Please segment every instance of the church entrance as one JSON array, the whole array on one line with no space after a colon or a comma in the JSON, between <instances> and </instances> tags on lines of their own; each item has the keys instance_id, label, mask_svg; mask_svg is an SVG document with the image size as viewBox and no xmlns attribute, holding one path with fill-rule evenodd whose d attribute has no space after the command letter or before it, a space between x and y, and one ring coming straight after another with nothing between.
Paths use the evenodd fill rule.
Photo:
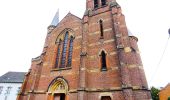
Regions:
<instances>
[{"instance_id":1,"label":"church entrance","mask_svg":"<svg viewBox=\"0 0 170 100\"><path fill-rule=\"evenodd\" d=\"M61 93L63 94L54 94L54 100L65 100L65 94Z\"/></svg>"},{"instance_id":2,"label":"church entrance","mask_svg":"<svg viewBox=\"0 0 170 100\"><path fill-rule=\"evenodd\" d=\"M68 85L66 81L62 78L58 78L54 80L53 80L49 87L48 92L48 100L67 100Z\"/></svg>"},{"instance_id":3,"label":"church entrance","mask_svg":"<svg viewBox=\"0 0 170 100\"><path fill-rule=\"evenodd\" d=\"M111 97L109 96L104 96L100 99L103 100L111 100Z\"/></svg>"}]
</instances>

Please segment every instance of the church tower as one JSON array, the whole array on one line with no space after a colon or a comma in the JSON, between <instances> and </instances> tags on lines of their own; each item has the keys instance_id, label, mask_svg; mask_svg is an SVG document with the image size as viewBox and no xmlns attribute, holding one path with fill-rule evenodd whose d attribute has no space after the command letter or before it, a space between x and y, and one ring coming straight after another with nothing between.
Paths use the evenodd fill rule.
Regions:
<instances>
[{"instance_id":1,"label":"church tower","mask_svg":"<svg viewBox=\"0 0 170 100\"><path fill-rule=\"evenodd\" d=\"M130 33L125 23L125 17L121 12L121 8L115 0L86 0L86 10L82 19L70 13L67 14L58 24L54 24L49 26L45 43L42 54L38 57L33 59L31 67L28 73L26 74L24 83L23 83L21 92L18 96L18 100L150 100L151 98L146 79L144 71L137 44L138 39Z\"/></svg>"}]
</instances>

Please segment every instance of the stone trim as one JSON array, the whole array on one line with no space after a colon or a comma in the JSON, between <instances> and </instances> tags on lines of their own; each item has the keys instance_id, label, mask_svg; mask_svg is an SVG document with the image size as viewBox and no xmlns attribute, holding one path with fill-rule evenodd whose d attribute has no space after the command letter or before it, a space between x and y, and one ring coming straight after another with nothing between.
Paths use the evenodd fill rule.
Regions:
<instances>
[{"instance_id":1,"label":"stone trim","mask_svg":"<svg viewBox=\"0 0 170 100\"><path fill-rule=\"evenodd\" d=\"M132 47L124 47L124 52L127 53L132 52ZM136 50L135 52L138 54L140 54L140 51Z\"/></svg>"},{"instance_id":2,"label":"stone trim","mask_svg":"<svg viewBox=\"0 0 170 100\"><path fill-rule=\"evenodd\" d=\"M98 68L89 69L85 68L81 68L80 70L89 72L90 73L100 73L101 71L100 67L96 67ZM108 70L107 68L107 71L111 71L118 70L120 68L116 67L111 66L111 68L110 66Z\"/></svg>"},{"instance_id":3,"label":"stone trim","mask_svg":"<svg viewBox=\"0 0 170 100\"><path fill-rule=\"evenodd\" d=\"M77 36L76 35L75 40L79 39L83 39L82 38L81 34L80 36Z\"/></svg>"},{"instance_id":4,"label":"stone trim","mask_svg":"<svg viewBox=\"0 0 170 100\"><path fill-rule=\"evenodd\" d=\"M54 71L67 70L72 69L72 67L65 67L63 68L54 68L50 71Z\"/></svg>"},{"instance_id":5,"label":"stone trim","mask_svg":"<svg viewBox=\"0 0 170 100\"><path fill-rule=\"evenodd\" d=\"M97 32L89 33L89 36L100 34L100 32L99 31L95 31ZM102 30L105 32L109 32L112 31L112 28L110 28Z\"/></svg>"},{"instance_id":6,"label":"stone trim","mask_svg":"<svg viewBox=\"0 0 170 100\"><path fill-rule=\"evenodd\" d=\"M127 68L136 68L143 69L143 66L142 65L132 64L127 66L129 67Z\"/></svg>"},{"instance_id":7,"label":"stone trim","mask_svg":"<svg viewBox=\"0 0 170 100\"><path fill-rule=\"evenodd\" d=\"M89 47L96 46L102 44L101 42L95 42L97 43L92 43L88 45ZM115 39L112 39L104 41L104 44L110 43L115 41Z\"/></svg>"},{"instance_id":8,"label":"stone trim","mask_svg":"<svg viewBox=\"0 0 170 100\"><path fill-rule=\"evenodd\" d=\"M76 89L72 89L67 92L70 93L78 93L79 91L92 92L108 92L121 91L125 89L132 89L132 91L142 90L149 91L151 91L147 88L143 88L138 86L134 86L130 87L116 87L106 88L108 89L104 88L90 88ZM31 93L38 94L49 94L52 92L47 92L44 90L41 90L37 91L29 91L24 93L18 94L21 95L27 95Z\"/></svg>"}]
</instances>

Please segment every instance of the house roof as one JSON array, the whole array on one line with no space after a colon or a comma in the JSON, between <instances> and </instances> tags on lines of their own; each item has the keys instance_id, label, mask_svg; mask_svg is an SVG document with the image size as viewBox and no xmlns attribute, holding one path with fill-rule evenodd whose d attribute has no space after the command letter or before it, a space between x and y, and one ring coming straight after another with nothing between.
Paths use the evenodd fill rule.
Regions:
<instances>
[{"instance_id":1,"label":"house roof","mask_svg":"<svg viewBox=\"0 0 170 100\"><path fill-rule=\"evenodd\" d=\"M27 72L7 72L7 73L1 76L0 79L0 83L22 83L24 79L24 77L26 73Z\"/></svg>"}]
</instances>

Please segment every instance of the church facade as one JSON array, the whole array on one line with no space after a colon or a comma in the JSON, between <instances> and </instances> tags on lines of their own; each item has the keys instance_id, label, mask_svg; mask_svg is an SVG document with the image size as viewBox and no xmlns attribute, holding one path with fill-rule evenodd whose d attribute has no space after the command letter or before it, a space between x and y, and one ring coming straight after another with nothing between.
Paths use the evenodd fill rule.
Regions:
<instances>
[{"instance_id":1,"label":"church facade","mask_svg":"<svg viewBox=\"0 0 170 100\"><path fill-rule=\"evenodd\" d=\"M144 71L137 44L138 39L129 32L126 26L124 16L121 12L121 8L115 0L86 0L86 10L83 18L80 18L70 13L69 13L56 25L50 25L48 28L48 32L46 38L45 43L42 54L39 57L32 59L32 63L31 67L29 71L26 75L22 88L21 92L18 96L17 100L150 100L151 98L146 79Z\"/></svg>"}]
</instances>

